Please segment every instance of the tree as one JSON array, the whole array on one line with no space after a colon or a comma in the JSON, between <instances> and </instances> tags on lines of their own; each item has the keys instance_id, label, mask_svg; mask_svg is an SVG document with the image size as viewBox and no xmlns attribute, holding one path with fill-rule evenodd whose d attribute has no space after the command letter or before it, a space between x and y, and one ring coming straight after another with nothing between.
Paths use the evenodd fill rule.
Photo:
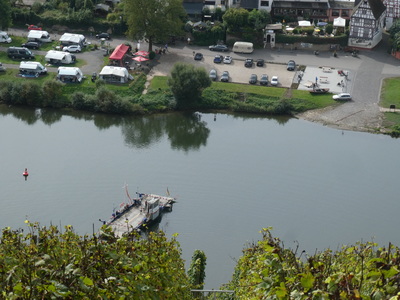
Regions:
<instances>
[{"instance_id":1,"label":"tree","mask_svg":"<svg viewBox=\"0 0 400 300\"><path fill-rule=\"evenodd\" d=\"M203 89L211 85L211 81L205 69L203 68L196 68L192 65L183 63L176 63L171 71L171 75L168 79L168 84L176 99L178 108L190 107L199 100Z\"/></svg>"},{"instance_id":2,"label":"tree","mask_svg":"<svg viewBox=\"0 0 400 300\"><path fill-rule=\"evenodd\" d=\"M6 30L10 27L12 23L11 12L11 2L8 0L0 0L0 17L1 15L0 22L0 27L2 30Z\"/></svg>"},{"instance_id":3,"label":"tree","mask_svg":"<svg viewBox=\"0 0 400 300\"><path fill-rule=\"evenodd\" d=\"M271 23L271 17L267 10L263 10L265 9L259 10L254 9L249 13L248 20L250 26L251 26L256 30L263 30L267 24Z\"/></svg>"},{"instance_id":4,"label":"tree","mask_svg":"<svg viewBox=\"0 0 400 300\"><path fill-rule=\"evenodd\" d=\"M205 270L206 264L206 257L205 253L201 250L195 250L193 254L191 264L188 273L190 283L193 289L203 289L204 285L204 281L206 276Z\"/></svg>"},{"instance_id":5,"label":"tree","mask_svg":"<svg viewBox=\"0 0 400 300\"><path fill-rule=\"evenodd\" d=\"M229 8L225 13L222 18L224 23L226 24L228 30L232 32L242 31L240 30L248 25L248 19L249 13L246 9L242 8Z\"/></svg>"},{"instance_id":6,"label":"tree","mask_svg":"<svg viewBox=\"0 0 400 300\"><path fill-rule=\"evenodd\" d=\"M182 20L186 15L185 11L182 4L182 0L128 0L124 2L125 16L128 28L128 32L127 33L130 38L139 40L144 39L148 40L149 46L148 51L152 51L152 46L155 41L167 41L172 36L178 35L182 32L183 24Z\"/></svg>"}]
</instances>

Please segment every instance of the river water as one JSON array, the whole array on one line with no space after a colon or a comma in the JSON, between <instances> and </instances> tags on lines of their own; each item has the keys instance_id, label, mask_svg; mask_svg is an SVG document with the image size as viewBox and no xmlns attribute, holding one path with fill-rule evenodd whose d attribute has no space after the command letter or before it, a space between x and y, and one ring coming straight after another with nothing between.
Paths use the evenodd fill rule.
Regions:
<instances>
[{"instance_id":1,"label":"river water","mask_svg":"<svg viewBox=\"0 0 400 300\"><path fill-rule=\"evenodd\" d=\"M337 249L340 245L372 240L384 245L390 242L399 245L398 231L400 206L398 187L400 141L386 136L336 130L302 120L221 114L169 114L144 117L126 117L84 114L62 114L58 111L37 110L0 106L0 187L0 227L25 228L24 220L38 221L43 225L54 224L64 226L70 224L81 234L96 232L100 225L99 218L106 219L126 198L123 186L127 184L131 195L138 191L165 195L167 190L179 199L171 213L165 214L159 226L170 236L177 232L183 256L189 266L194 249L202 249L207 255L206 288L216 288L230 279L235 263L246 244L256 241L262 236L258 232L265 227L273 227L273 235L283 240L286 247L304 249L309 253L327 248ZM30 174L26 182L21 174L26 167Z\"/></svg>"}]
</instances>

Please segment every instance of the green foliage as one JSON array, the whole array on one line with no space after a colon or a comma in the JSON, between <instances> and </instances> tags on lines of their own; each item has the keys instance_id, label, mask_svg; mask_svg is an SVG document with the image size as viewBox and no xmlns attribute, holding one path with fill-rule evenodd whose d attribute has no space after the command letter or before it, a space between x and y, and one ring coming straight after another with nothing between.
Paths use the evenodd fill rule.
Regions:
<instances>
[{"instance_id":1,"label":"green foliage","mask_svg":"<svg viewBox=\"0 0 400 300\"><path fill-rule=\"evenodd\" d=\"M211 86L211 81L209 78L208 74L204 68L197 68L190 64L180 63L176 63L171 71L171 75L168 79L168 84L170 88L176 99L178 108L186 108L193 107L196 102L200 99L202 91L207 87Z\"/></svg>"},{"instance_id":2,"label":"green foliage","mask_svg":"<svg viewBox=\"0 0 400 300\"><path fill-rule=\"evenodd\" d=\"M249 26L250 26L255 30L257 31L265 29L266 25L271 23L272 22L271 18L270 13L263 9L259 10L254 9L249 13L248 20Z\"/></svg>"},{"instance_id":3,"label":"green foliage","mask_svg":"<svg viewBox=\"0 0 400 300\"><path fill-rule=\"evenodd\" d=\"M129 85L129 89L131 90L133 94L142 94L145 88L145 84L147 79L145 74L141 73L142 74L137 75L134 79Z\"/></svg>"},{"instance_id":4,"label":"green foliage","mask_svg":"<svg viewBox=\"0 0 400 300\"><path fill-rule=\"evenodd\" d=\"M181 35L183 26L183 19L186 15L181 0L133 0L124 2L125 16L128 27L128 36L133 39L147 39L149 42L149 51L152 50L153 41L160 40L167 41L172 36L177 36Z\"/></svg>"},{"instance_id":5,"label":"green foliage","mask_svg":"<svg viewBox=\"0 0 400 300\"><path fill-rule=\"evenodd\" d=\"M271 236L270 227L262 230L263 240L244 249L242 257L238 261L232 281L228 284L228 288L235 290L235 295L240 299L354 299L388 299L393 296L395 300L400 290L398 282L400 257L400 249L390 244L387 248L379 248L376 243L370 242L346 246L335 252L329 249L301 259L302 253L297 257L297 250L285 249L280 240Z\"/></svg>"},{"instance_id":6,"label":"green foliage","mask_svg":"<svg viewBox=\"0 0 400 300\"><path fill-rule=\"evenodd\" d=\"M63 107L66 106L62 104L62 95L63 97L62 89L64 84L57 80L48 80L50 81L45 81L42 86L43 94L42 102L41 106L46 107Z\"/></svg>"},{"instance_id":7,"label":"green foliage","mask_svg":"<svg viewBox=\"0 0 400 300\"><path fill-rule=\"evenodd\" d=\"M339 44L343 46L346 46L348 41L348 36L344 34L340 36L330 37L317 37L312 35L300 36L282 34L278 34L277 36L276 34L276 42L279 43L290 43L288 44L298 43L305 42L303 43L322 44Z\"/></svg>"},{"instance_id":8,"label":"green foliage","mask_svg":"<svg viewBox=\"0 0 400 300\"><path fill-rule=\"evenodd\" d=\"M325 32L328 34L332 34L333 30L334 29L333 24L327 24L325 27Z\"/></svg>"},{"instance_id":9,"label":"green foliage","mask_svg":"<svg viewBox=\"0 0 400 300\"><path fill-rule=\"evenodd\" d=\"M3 30L7 30L12 24L12 16L11 1L7 0L0 0L0 29Z\"/></svg>"},{"instance_id":10,"label":"green foliage","mask_svg":"<svg viewBox=\"0 0 400 300\"><path fill-rule=\"evenodd\" d=\"M207 260L205 253L201 250L195 250L192 256L192 260L188 272L189 279L191 286L192 289L203 289L204 285L204 281L206 276L205 270L206 264L206 258Z\"/></svg>"},{"instance_id":11,"label":"green foliage","mask_svg":"<svg viewBox=\"0 0 400 300\"><path fill-rule=\"evenodd\" d=\"M222 18L224 23L229 31L233 33L240 32L244 27L248 26L248 23L249 13L246 9L242 8L229 8L225 13Z\"/></svg>"},{"instance_id":12,"label":"green foliage","mask_svg":"<svg viewBox=\"0 0 400 300\"><path fill-rule=\"evenodd\" d=\"M103 236L110 239L100 239L96 236L80 236L74 233L72 226L65 226L64 230L55 226L42 227L37 223L26 222L29 229L26 234L21 230L13 230L8 227L3 229L0 241L0 298L5 299L127 299L190 299L190 288L188 279L184 271L184 263L181 257L181 251L175 237L168 241L163 232L150 233L146 240L136 236L132 241L125 238L117 239L108 227L103 226L101 230Z\"/></svg>"}]
</instances>

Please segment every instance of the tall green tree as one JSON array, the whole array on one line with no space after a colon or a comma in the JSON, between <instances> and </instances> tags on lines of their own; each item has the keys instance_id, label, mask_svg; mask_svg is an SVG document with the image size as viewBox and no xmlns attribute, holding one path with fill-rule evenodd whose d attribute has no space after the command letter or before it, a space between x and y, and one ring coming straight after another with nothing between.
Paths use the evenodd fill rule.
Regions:
<instances>
[{"instance_id":1,"label":"tall green tree","mask_svg":"<svg viewBox=\"0 0 400 300\"><path fill-rule=\"evenodd\" d=\"M155 41L167 41L171 36L180 35L183 27L183 18L187 15L182 4L182 0L124 0L125 18L127 23L128 29L127 33L130 38L139 40L142 39L146 39L149 44L149 51L152 51L152 46Z\"/></svg>"},{"instance_id":2,"label":"tall green tree","mask_svg":"<svg viewBox=\"0 0 400 300\"><path fill-rule=\"evenodd\" d=\"M249 25L253 27L256 30L260 30L264 29L267 24L271 23L272 20L269 12L265 10L264 9L260 10L253 9L249 14L248 19Z\"/></svg>"},{"instance_id":3,"label":"tall green tree","mask_svg":"<svg viewBox=\"0 0 400 300\"><path fill-rule=\"evenodd\" d=\"M226 25L228 30L231 32L236 32L241 31L241 29L247 26L248 26L248 21L249 13L246 9L242 8L229 8L222 17L223 21Z\"/></svg>"},{"instance_id":4,"label":"tall green tree","mask_svg":"<svg viewBox=\"0 0 400 300\"><path fill-rule=\"evenodd\" d=\"M10 0L0 0L0 27L2 30L6 30L10 27L12 23L11 10L11 4Z\"/></svg>"},{"instance_id":5,"label":"tall green tree","mask_svg":"<svg viewBox=\"0 0 400 300\"><path fill-rule=\"evenodd\" d=\"M211 81L205 69L203 68L195 68L192 64L178 63L174 65L174 66L171 72L171 75L168 79L168 84L176 99L178 108L185 108L192 107L201 98L201 94L204 88L211 86Z\"/></svg>"}]
</instances>

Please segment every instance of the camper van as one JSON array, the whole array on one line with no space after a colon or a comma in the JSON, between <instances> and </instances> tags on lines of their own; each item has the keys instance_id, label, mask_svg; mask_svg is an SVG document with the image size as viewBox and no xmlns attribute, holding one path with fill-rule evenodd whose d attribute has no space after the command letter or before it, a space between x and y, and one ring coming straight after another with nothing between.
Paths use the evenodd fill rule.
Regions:
<instances>
[{"instance_id":1,"label":"camper van","mask_svg":"<svg viewBox=\"0 0 400 300\"><path fill-rule=\"evenodd\" d=\"M0 42L9 43L13 42L12 41L12 40L8 35L6 32L0 31Z\"/></svg>"},{"instance_id":2,"label":"camper van","mask_svg":"<svg viewBox=\"0 0 400 300\"><path fill-rule=\"evenodd\" d=\"M9 47L7 50L7 54L9 58L16 59L32 59L34 58L34 54L28 49L24 47Z\"/></svg>"},{"instance_id":3,"label":"camper van","mask_svg":"<svg viewBox=\"0 0 400 300\"><path fill-rule=\"evenodd\" d=\"M45 60L51 64L71 64L75 62L77 60L76 59L75 55L73 55L67 52L51 50L49 51L48 51L45 57Z\"/></svg>"},{"instance_id":4,"label":"camper van","mask_svg":"<svg viewBox=\"0 0 400 300\"><path fill-rule=\"evenodd\" d=\"M81 83L84 77L82 72L79 68L73 67L59 67L58 70L57 75L57 79L65 83Z\"/></svg>"},{"instance_id":5,"label":"camper van","mask_svg":"<svg viewBox=\"0 0 400 300\"><path fill-rule=\"evenodd\" d=\"M37 76L46 74L47 72L47 70L41 63L37 62L28 61L30 62L21 61L19 69L21 75L24 76L33 76L37 77Z\"/></svg>"},{"instance_id":6,"label":"camper van","mask_svg":"<svg viewBox=\"0 0 400 300\"><path fill-rule=\"evenodd\" d=\"M235 42L235 44L233 46L233 52L240 53L252 53L254 49L253 47L253 43L247 42Z\"/></svg>"},{"instance_id":7,"label":"camper van","mask_svg":"<svg viewBox=\"0 0 400 300\"><path fill-rule=\"evenodd\" d=\"M28 41L32 41L42 43L47 43L51 42L51 39L49 33L46 31L34 30L30 30L28 36Z\"/></svg>"}]
</instances>

